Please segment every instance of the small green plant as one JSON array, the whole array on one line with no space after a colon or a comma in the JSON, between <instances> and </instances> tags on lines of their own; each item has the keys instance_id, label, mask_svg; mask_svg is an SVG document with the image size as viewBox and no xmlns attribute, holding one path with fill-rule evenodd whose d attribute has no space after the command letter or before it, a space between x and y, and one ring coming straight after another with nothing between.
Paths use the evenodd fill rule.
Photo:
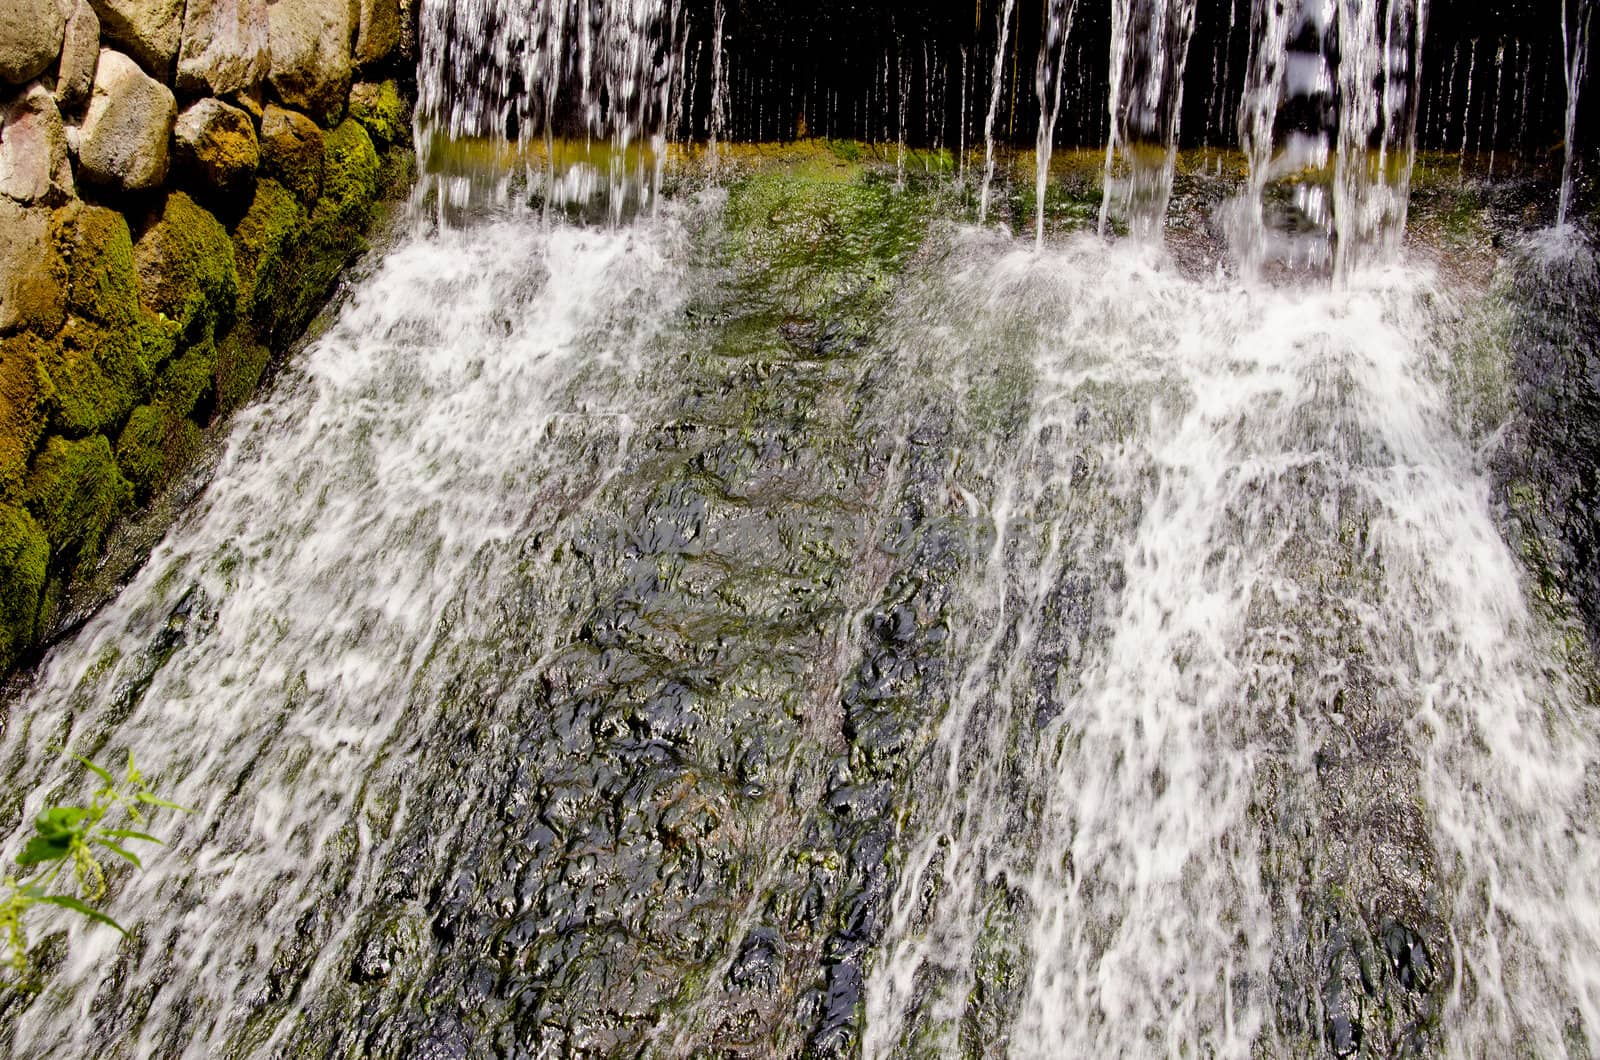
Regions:
<instances>
[{"instance_id":1,"label":"small green plant","mask_svg":"<svg viewBox=\"0 0 1600 1060\"><path fill-rule=\"evenodd\" d=\"M124 777L119 781L111 772L83 758L77 759L103 783L93 794L88 806L50 806L36 816L33 833L16 858L16 871L5 874L0 905L1 987L28 988L31 970L28 942L23 922L31 909L42 904L62 907L127 935L123 926L93 906L106 895L106 870L99 859L106 851L142 870L140 858L126 847L135 842L163 845L161 839L130 826L143 826L148 807L190 812L185 808L157 796L149 789L130 752ZM65 882L70 877L73 893L51 893Z\"/></svg>"}]
</instances>

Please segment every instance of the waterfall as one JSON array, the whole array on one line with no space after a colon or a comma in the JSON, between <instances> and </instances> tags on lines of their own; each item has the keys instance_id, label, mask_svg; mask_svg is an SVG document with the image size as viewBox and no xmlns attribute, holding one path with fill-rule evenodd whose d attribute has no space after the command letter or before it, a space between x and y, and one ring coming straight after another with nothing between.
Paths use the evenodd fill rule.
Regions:
<instances>
[{"instance_id":1,"label":"waterfall","mask_svg":"<svg viewBox=\"0 0 1600 1060\"><path fill-rule=\"evenodd\" d=\"M995 124L1004 88L1004 66L1015 0L1005 0L998 18L996 48L990 84L990 98L984 124L985 156L984 174L981 186L979 205L979 223L986 222L991 187L995 172Z\"/></svg>"},{"instance_id":2,"label":"waterfall","mask_svg":"<svg viewBox=\"0 0 1600 1060\"><path fill-rule=\"evenodd\" d=\"M70 955L45 994L11 1027L9 1056L82 1058L124 1049L141 1056L271 1055L298 1031L305 1004L345 984L362 919L310 917L319 902L382 918L405 820L425 810L419 782L465 719L491 643L508 644L504 612L530 561L525 543L586 503L626 458L636 420L648 410L653 344L678 303L683 275L673 222L616 232L543 226L534 214L413 239L390 251L326 333L238 422L209 487L127 588L46 664L0 741L0 769L28 790L27 818L62 774L63 750L112 761L131 749L168 796L197 809L164 834L171 844L121 885L114 915L138 928L138 943L119 949L116 933L74 930ZM526 646L525 666L549 646L553 630L534 630ZM81 1018L91 1002L108 1020Z\"/></svg>"},{"instance_id":3,"label":"waterfall","mask_svg":"<svg viewBox=\"0 0 1600 1060\"><path fill-rule=\"evenodd\" d=\"M1036 245L1043 246L1047 186L1056 125L1060 113L1067 52L1076 0L1050 0L1046 18L1045 34L1040 49L1036 70L1036 91L1040 105L1039 128L1036 145Z\"/></svg>"},{"instance_id":4,"label":"waterfall","mask_svg":"<svg viewBox=\"0 0 1600 1060\"><path fill-rule=\"evenodd\" d=\"M1103 197L1099 228L1103 237L1113 209L1127 221L1132 237L1145 241L1160 240L1174 173L1182 104L1184 72L1196 14L1196 0L1113 0L1110 72L1109 76L1111 131L1106 148Z\"/></svg>"},{"instance_id":5,"label":"waterfall","mask_svg":"<svg viewBox=\"0 0 1600 1060\"><path fill-rule=\"evenodd\" d=\"M1585 75L1593 9L1592 0L1562 0L1562 40L1566 95L1564 131L1565 138L1557 219L1558 226L1565 225L1571 204L1578 129L1577 125L1580 91Z\"/></svg>"},{"instance_id":6,"label":"waterfall","mask_svg":"<svg viewBox=\"0 0 1600 1060\"><path fill-rule=\"evenodd\" d=\"M1252 51L1239 133L1250 166L1244 197L1236 216L1234 236L1237 256L1251 271L1270 258L1295 267L1331 267L1337 277L1372 261L1393 260L1404 234L1419 114L1425 0L1305 0L1297 5L1257 0L1252 19Z\"/></svg>"},{"instance_id":7,"label":"waterfall","mask_svg":"<svg viewBox=\"0 0 1600 1060\"><path fill-rule=\"evenodd\" d=\"M451 161L461 141L479 141L526 159L535 144L542 150L539 191L550 204L585 203L604 196L617 220L628 205L648 205L656 195L654 155L663 150L671 111L678 21L665 0L559 0L537 4L512 4L497 0L424 0L419 17L418 101L415 116L423 172L434 176L445 197L467 191Z\"/></svg>"},{"instance_id":8,"label":"waterfall","mask_svg":"<svg viewBox=\"0 0 1600 1060\"><path fill-rule=\"evenodd\" d=\"M33 935L44 991L0 999L0 1051L24 1060L86 1057L848 1056L1171 1057L1591 1055L1600 1049L1600 724L1584 575L1551 575L1537 487L1499 477L1523 452L1518 417L1563 386L1514 393L1527 362L1586 379L1600 266L1569 223L1592 0L1565 0L1566 146L1557 224L1508 257L1408 223L1423 104L1433 147L1497 146L1500 111L1539 115L1528 76L1554 43L1514 48L1478 27L1431 44L1449 76L1423 80L1427 0L1252 0L1245 65L1234 56L1234 3L1189 114L1235 121L1246 169L1177 175L1185 78L1198 0L1111 0L1108 26L1074 0L962 8L943 52L888 17L891 49L810 37L844 72L810 79L788 20L755 54L752 7L715 0L422 0L416 122L425 212L359 264L329 318L220 438L175 524L114 599L61 637L0 713L1 806L18 822L79 790L74 758L139 757L158 790L196 811L161 824L172 845L112 880L105 911L133 928L127 939L45 910ZM1086 187L1100 169L1099 229L1044 238L1056 143L1089 137ZM1000 155L1019 138L1035 144L1033 239L1006 231ZM919 137L958 144L958 191L914 171ZM837 129L874 140L734 152L730 140ZM668 173L669 141L703 136L711 180ZM974 217L964 178L982 113L984 170ZM1015 97L1032 58L1040 124ZM818 18L883 14L871 5L824 5ZM1593 463L1580 452L1562 471L1587 490ZM486 203L473 165L488 157L498 182Z\"/></svg>"}]
</instances>

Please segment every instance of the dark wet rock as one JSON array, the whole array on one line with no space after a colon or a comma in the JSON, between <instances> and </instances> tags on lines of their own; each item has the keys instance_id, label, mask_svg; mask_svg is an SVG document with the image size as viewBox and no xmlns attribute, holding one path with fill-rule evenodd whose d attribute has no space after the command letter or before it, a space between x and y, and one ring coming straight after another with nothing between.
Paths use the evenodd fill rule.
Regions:
<instances>
[{"instance_id":1,"label":"dark wet rock","mask_svg":"<svg viewBox=\"0 0 1600 1060\"><path fill-rule=\"evenodd\" d=\"M1496 463L1497 491L1520 531L1520 549L1534 576L1538 595L1549 605L1576 613L1586 627L1592 651L1600 652L1600 472L1600 311L1600 275L1591 232L1575 227L1562 236L1547 232L1519 250L1509 273L1512 313L1513 384L1515 408L1511 441L1499 451Z\"/></svg>"}]
</instances>

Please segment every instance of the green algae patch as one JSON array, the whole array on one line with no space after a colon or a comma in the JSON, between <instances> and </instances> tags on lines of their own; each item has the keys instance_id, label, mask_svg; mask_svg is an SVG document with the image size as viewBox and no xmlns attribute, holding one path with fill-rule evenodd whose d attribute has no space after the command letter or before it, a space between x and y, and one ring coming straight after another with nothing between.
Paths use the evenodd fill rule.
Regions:
<instances>
[{"instance_id":1,"label":"green algae patch","mask_svg":"<svg viewBox=\"0 0 1600 1060\"><path fill-rule=\"evenodd\" d=\"M813 315L835 300L855 301L864 297L875 302L889 295L893 278L925 239L928 221L927 195L858 173L849 180L823 179L790 170L750 175L731 188L726 215L737 255L769 294L776 295L782 312L799 316Z\"/></svg>"},{"instance_id":2,"label":"green algae patch","mask_svg":"<svg viewBox=\"0 0 1600 1060\"><path fill-rule=\"evenodd\" d=\"M239 304L242 316L253 321L270 320L280 287L287 277L293 277L292 258L304 233L308 214L295 195L280 183L267 179L259 182L251 204L235 228L232 236L239 284Z\"/></svg>"},{"instance_id":3,"label":"green algae patch","mask_svg":"<svg viewBox=\"0 0 1600 1060\"><path fill-rule=\"evenodd\" d=\"M0 668L10 668L36 639L41 599L48 571L49 545L42 529L27 510L12 504L0 503Z\"/></svg>"},{"instance_id":4,"label":"green algae patch","mask_svg":"<svg viewBox=\"0 0 1600 1060\"><path fill-rule=\"evenodd\" d=\"M159 219L141 236L133 250L139 276L141 301L147 310L177 322L184 335L196 335L204 324L219 325L218 330L226 330L234 318L238 281L232 242L222 224L182 191L168 194Z\"/></svg>"},{"instance_id":5,"label":"green algae patch","mask_svg":"<svg viewBox=\"0 0 1600 1060\"><path fill-rule=\"evenodd\" d=\"M50 381L40 362L49 349L48 344L35 336L24 333L0 340L0 496L14 496L22 483L28 460L43 430L46 406L51 395Z\"/></svg>"},{"instance_id":6,"label":"green algae patch","mask_svg":"<svg viewBox=\"0 0 1600 1060\"><path fill-rule=\"evenodd\" d=\"M56 245L67 265L67 309L70 314L112 327L133 326L139 308L138 279L130 230L122 214L111 209L75 202L55 212Z\"/></svg>"},{"instance_id":7,"label":"green algae patch","mask_svg":"<svg viewBox=\"0 0 1600 1060\"><path fill-rule=\"evenodd\" d=\"M116 465L109 441L101 434L75 441L59 437L50 438L35 459L27 482L28 506L53 548L57 569L70 568L81 558L86 563L98 556L100 543L107 528L133 504L133 488Z\"/></svg>"},{"instance_id":8,"label":"green algae patch","mask_svg":"<svg viewBox=\"0 0 1600 1060\"><path fill-rule=\"evenodd\" d=\"M400 93L397 83L392 79L381 82L355 84L351 90L348 112L349 117L362 125L376 145L381 148L403 140L409 131L409 108Z\"/></svg>"}]
</instances>

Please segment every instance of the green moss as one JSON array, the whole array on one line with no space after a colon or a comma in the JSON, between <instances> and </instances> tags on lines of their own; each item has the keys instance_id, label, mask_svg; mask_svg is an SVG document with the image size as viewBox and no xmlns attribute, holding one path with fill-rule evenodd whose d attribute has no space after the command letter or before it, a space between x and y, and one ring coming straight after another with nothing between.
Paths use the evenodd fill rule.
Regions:
<instances>
[{"instance_id":1,"label":"green moss","mask_svg":"<svg viewBox=\"0 0 1600 1060\"><path fill-rule=\"evenodd\" d=\"M307 214L294 194L278 182L268 179L259 182L252 203L233 231L233 241L240 288L239 301L241 312L247 319L271 321L280 286L285 276L294 273L287 266L304 233Z\"/></svg>"},{"instance_id":2,"label":"green moss","mask_svg":"<svg viewBox=\"0 0 1600 1060\"><path fill-rule=\"evenodd\" d=\"M133 503L133 489L116 465L109 441L101 434L75 441L56 436L49 438L35 459L27 484L28 506L54 550L56 566L62 569L97 558L104 531Z\"/></svg>"},{"instance_id":3,"label":"green moss","mask_svg":"<svg viewBox=\"0 0 1600 1060\"><path fill-rule=\"evenodd\" d=\"M74 316L46 352L43 365L53 387L50 422L68 435L81 436L104 431L116 425L148 394L153 375L149 354L163 349L159 336L166 333L155 323L142 323L133 329L115 328Z\"/></svg>"},{"instance_id":4,"label":"green moss","mask_svg":"<svg viewBox=\"0 0 1600 1060\"><path fill-rule=\"evenodd\" d=\"M208 325L225 332L234 319L238 282L232 242L222 224L181 191L168 194L159 219L139 238L133 253L139 276L141 301L147 310L177 322L184 334L192 336Z\"/></svg>"},{"instance_id":5,"label":"green moss","mask_svg":"<svg viewBox=\"0 0 1600 1060\"><path fill-rule=\"evenodd\" d=\"M0 340L0 496L13 497L21 485L28 461L42 432L46 405L51 394L49 377L44 372L41 361L50 346L46 341L25 333Z\"/></svg>"},{"instance_id":6,"label":"green moss","mask_svg":"<svg viewBox=\"0 0 1600 1060\"><path fill-rule=\"evenodd\" d=\"M214 384L217 408L220 413L229 413L244 405L254 393L258 383L271 357L270 349L255 342L239 328L218 347Z\"/></svg>"},{"instance_id":7,"label":"green moss","mask_svg":"<svg viewBox=\"0 0 1600 1060\"><path fill-rule=\"evenodd\" d=\"M138 310L138 281L129 226L122 214L111 209L75 202L55 212L54 220L57 246L67 265L67 309L70 314L113 327L133 326Z\"/></svg>"},{"instance_id":8,"label":"green moss","mask_svg":"<svg viewBox=\"0 0 1600 1060\"><path fill-rule=\"evenodd\" d=\"M383 148L406 137L409 123L408 108L394 80L387 80L379 83L360 83L352 86L348 111L350 118L358 122L365 128L376 145Z\"/></svg>"},{"instance_id":9,"label":"green moss","mask_svg":"<svg viewBox=\"0 0 1600 1060\"><path fill-rule=\"evenodd\" d=\"M323 188L312 214L313 229L346 230L364 228L371 218L376 204L380 161L372 140L359 122L347 119L326 136Z\"/></svg>"},{"instance_id":10,"label":"green moss","mask_svg":"<svg viewBox=\"0 0 1600 1060\"><path fill-rule=\"evenodd\" d=\"M158 405L141 405L132 413L118 440L115 453L117 464L134 488L136 498L142 503L169 482L174 474L183 468L198 450L202 442L202 430L190 419Z\"/></svg>"},{"instance_id":11,"label":"green moss","mask_svg":"<svg viewBox=\"0 0 1600 1060\"><path fill-rule=\"evenodd\" d=\"M10 504L0 503L0 668L9 668L36 639L40 602L48 570L49 546L46 537L34 518L24 509Z\"/></svg>"},{"instance_id":12,"label":"green moss","mask_svg":"<svg viewBox=\"0 0 1600 1060\"><path fill-rule=\"evenodd\" d=\"M134 409L118 438L115 451L118 466L134 487L137 501L144 503L190 461L203 442L202 428L214 409L214 380L218 357L215 345L208 335L167 364L156 382L150 402Z\"/></svg>"}]
</instances>

